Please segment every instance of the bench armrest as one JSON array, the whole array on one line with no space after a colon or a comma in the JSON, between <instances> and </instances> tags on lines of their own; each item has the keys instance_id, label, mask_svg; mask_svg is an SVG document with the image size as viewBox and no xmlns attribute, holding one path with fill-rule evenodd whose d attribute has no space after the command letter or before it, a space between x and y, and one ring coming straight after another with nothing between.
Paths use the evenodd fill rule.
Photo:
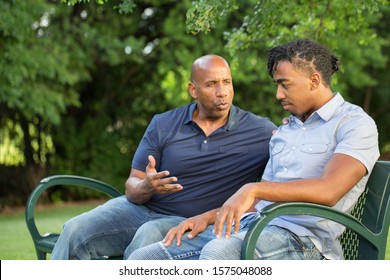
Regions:
<instances>
[{"instance_id":1,"label":"bench armrest","mask_svg":"<svg viewBox=\"0 0 390 280\"><path fill-rule=\"evenodd\" d=\"M118 190L112 186L103 182L93 179L79 176L65 175L55 175L42 179L37 187L31 193L26 204L25 215L26 224L35 244L44 237L38 231L35 221L34 214L35 208L40 197L44 191L55 186L80 186L90 188L106 194L112 197L117 197L123 194Z\"/></svg>"},{"instance_id":2,"label":"bench armrest","mask_svg":"<svg viewBox=\"0 0 390 280\"><path fill-rule=\"evenodd\" d=\"M361 235L368 240L371 241L374 234L357 219L351 215L343 212L338 211L330 207L313 203L295 202L284 202L282 203L275 203L266 207L260 212L260 216L251 226L246 235L242 246L241 255L241 259L254 259L254 252L257 240L263 230L270 221L275 218L284 215L307 215L321 217L340 223Z\"/></svg>"}]
</instances>

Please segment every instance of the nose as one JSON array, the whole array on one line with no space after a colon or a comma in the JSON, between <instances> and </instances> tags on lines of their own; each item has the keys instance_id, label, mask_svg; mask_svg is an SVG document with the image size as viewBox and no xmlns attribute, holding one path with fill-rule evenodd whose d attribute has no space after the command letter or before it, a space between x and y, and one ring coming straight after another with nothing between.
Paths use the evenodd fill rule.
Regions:
<instances>
[{"instance_id":1,"label":"nose","mask_svg":"<svg viewBox=\"0 0 390 280\"><path fill-rule=\"evenodd\" d=\"M285 98L285 95L282 90L280 85L277 86L276 94L276 98L277 100L281 100Z\"/></svg>"},{"instance_id":2,"label":"nose","mask_svg":"<svg viewBox=\"0 0 390 280\"><path fill-rule=\"evenodd\" d=\"M216 86L216 96L219 97L223 97L227 95L228 94L228 90L226 86L222 83L218 83Z\"/></svg>"}]
</instances>

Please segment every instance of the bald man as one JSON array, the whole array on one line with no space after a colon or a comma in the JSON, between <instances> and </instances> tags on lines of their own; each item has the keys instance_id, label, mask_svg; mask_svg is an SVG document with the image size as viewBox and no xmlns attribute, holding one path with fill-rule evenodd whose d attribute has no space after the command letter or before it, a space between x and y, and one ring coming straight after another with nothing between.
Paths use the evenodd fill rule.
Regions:
<instances>
[{"instance_id":1,"label":"bald man","mask_svg":"<svg viewBox=\"0 0 390 280\"><path fill-rule=\"evenodd\" d=\"M155 115L148 126L133 158L130 174L125 184L126 194L121 197L112 199L91 211L80 215L66 222L52 254L52 259L88 259L106 256L122 256L126 259L134 250L162 240L170 229L186 219L218 208L244 184L255 181L261 177L269 157L268 146L272 132L277 127L267 118L261 117L245 111L233 105L234 92L233 81L229 65L225 59L216 55L207 55L194 60L191 70L191 78L187 88L195 101L188 105Z\"/></svg>"}]
</instances>

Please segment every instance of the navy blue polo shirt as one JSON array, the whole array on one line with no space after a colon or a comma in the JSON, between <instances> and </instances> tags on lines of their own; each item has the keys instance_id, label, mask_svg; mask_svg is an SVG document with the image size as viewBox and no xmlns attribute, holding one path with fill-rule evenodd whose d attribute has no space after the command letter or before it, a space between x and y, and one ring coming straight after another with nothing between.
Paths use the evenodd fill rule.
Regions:
<instances>
[{"instance_id":1,"label":"navy blue polo shirt","mask_svg":"<svg viewBox=\"0 0 390 280\"><path fill-rule=\"evenodd\" d=\"M269 119L254 115L235 106L231 107L227 124L206 136L202 130L192 119L193 113L196 107L196 102L192 104L159 114L154 116L145 133L133 158L132 168L144 171L148 163L148 155L153 155L156 160L156 167L157 171L169 170L171 176L177 176L179 184L183 185L183 190L172 194L154 195L145 205L152 210L163 214L187 217L193 216L219 207L245 183L256 181L262 174L269 157L269 142L273 130L277 128Z\"/></svg>"}]
</instances>

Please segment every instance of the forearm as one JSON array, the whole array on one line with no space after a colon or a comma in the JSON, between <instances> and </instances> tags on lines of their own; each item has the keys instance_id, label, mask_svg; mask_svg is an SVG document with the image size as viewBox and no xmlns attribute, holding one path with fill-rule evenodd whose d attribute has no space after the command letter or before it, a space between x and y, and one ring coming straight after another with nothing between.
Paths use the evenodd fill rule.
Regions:
<instances>
[{"instance_id":1,"label":"forearm","mask_svg":"<svg viewBox=\"0 0 390 280\"><path fill-rule=\"evenodd\" d=\"M245 189L249 196L263 200L267 200L275 202L287 202L292 201L309 202L332 206L334 205L361 180L366 173L366 168L361 162L347 155L341 154L334 154L325 167L322 175L317 178L311 178L301 179L285 182L262 182L244 185Z\"/></svg>"},{"instance_id":2,"label":"forearm","mask_svg":"<svg viewBox=\"0 0 390 280\"><path fill-rule=\"evenodd\" d=\"M262 200L266 200L274 202L308 202L331 206L335 205L348 190L354 186L352 185L346 186L341 182L326 180L322 178L311 178L309 179L296 180L287 182L267 182L251 183L244 186L244 191L248 193L248 195L256 199Z\"/></svg>"},{"instance_id":3,"label":"forearm","mask_svg":"<svg viewBox=\"0 0 390 280\"><path fill-rule=\"evenodd\" d=\"M330 202L326 200L327 195L323 195L325 191L324 190L325 188L318 179L307 179L305 180L301 180L285 182L270 182L264 181L256 183L251 183L247 184L242 188L242 192L246 193L250 197L260 200L266 200L274 202L293 202L297 201L306 202L310 202L323 204L327 204Z\"/></svg>"}]
</instances>

